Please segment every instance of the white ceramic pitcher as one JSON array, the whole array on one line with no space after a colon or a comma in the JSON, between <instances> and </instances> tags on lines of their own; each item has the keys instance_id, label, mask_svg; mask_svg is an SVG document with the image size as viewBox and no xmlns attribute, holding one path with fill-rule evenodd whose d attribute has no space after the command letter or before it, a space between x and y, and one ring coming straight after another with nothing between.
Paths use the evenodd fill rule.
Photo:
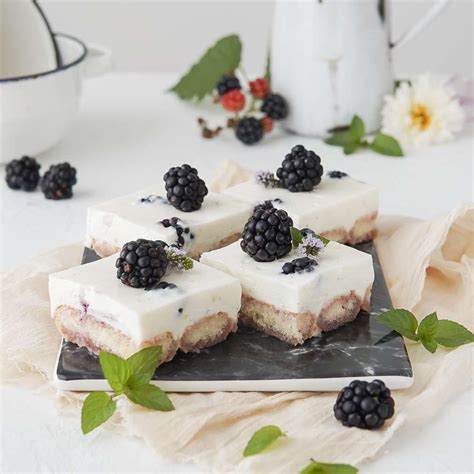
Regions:
<instances>
[{"instance_id":1,"label":"white ceramic pitcher","mask_svg":"<svg viewBox=\"0 0 474 474\"><path fill-rule=\"evenodd\" d=\"M275 7L271 60L272 88L286 98L289 104L290 114L285 124L288 129L300 134L325 137L330 129L349 124L355 113L362 117L369 132L380 128L380 113L384 96L393 90L394 79L391 61L391 50L400 47L416 36L447 4L450 0L438 0L418 22L397 41L391 43L389 6L387 0L278 0Z\"/></svg>"}]
</instances>

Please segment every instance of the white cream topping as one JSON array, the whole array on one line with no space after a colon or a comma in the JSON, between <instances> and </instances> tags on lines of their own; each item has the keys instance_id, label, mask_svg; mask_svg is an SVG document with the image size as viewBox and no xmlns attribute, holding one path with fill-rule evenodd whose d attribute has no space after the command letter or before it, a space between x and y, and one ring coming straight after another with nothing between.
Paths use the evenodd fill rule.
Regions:
<instances>
[{"instance_id":1,"label":"white cream topping","mask_svg":"<svg viewBox=\"0 0 474 474\"><path fill-rule=\"evenodd\" d=\"M378 191L375 187L347 176L338 179L324 176L319 185L310 192L297 192L293 193L281 188L267 188L262 184L257 184L252 180L227 189L224 193L235 198L254 204L268 200L281 200L281 202L274 202L274 206L287 211L295 226L301 228L308 227L318 233L322 233L340 228L350 231L357 219L378 211Z\"/></svg>"},{"instance_id":2,"label":"white cream topping","mask_svg":"<svg viewBox=\"0 0 474 474\"><path fill-rule=\"evenodd\" d=\"M232 318L237 319L241 301L241 289L239 281L235 278L215 269L196 262L191 270L179 272L175 270L167 272L162 280L177 285L175 289L159 289L147 291L129 287L121 283L116 277L115 263L117 254L89 264L83 265L50 275L49 280L49 288L52 316L59 305L67 305L87 313L121 331L139 343L154 337L169 330L176 338L180 337L186 328L202 318L220 312L225 312Z\"/></svg>"},{"instance_id":3,"label":"white cream topping","mask_svg":"<svg viewBox=\"0 0 474 474\"><path fill-rule=\"evenodd\" d=\"M309 311L314 314L318 315L322 308L334 298L348 294L352 291L363 300L367 288L373 283L374 273L371 255L341 244L331 241L326 247L318 259L318 265L310 272L296 273L287 275L282 273L283 264L299 257L294 249L284 258L271 262L257 262L241 250L239 241L224 248L202 254L201 262L214 267L238 278L241 283L243 293L258 300L284 310L296 313Z\"/></svg>"},{"instance_id":4,"label":"white cream topping","mask_svg":"<svg viewBox=\"0 0 474 474\"><path fill-rule=\"evenodd\" d=\"M86 239L86 245L91 246L93 239L119 247L128 241L143 238L155 240L162 240L170 244L176 243L177 237L176 230L172 227L165 228L159 221L173 217L179 218L182 226L189 228L189 234L183 234L186 242L184 247L186 251L205 251L221 240L241 231L251 212L252 204L222 194L210 193L205 197L202 207L196 211L187 213L179 210L170 205L162 196L166 196L163 188L155 188L151 187L146 189L88 208ZM141 199L149 197L148 202L141 202Z\"/></svg>"}]
</instances>

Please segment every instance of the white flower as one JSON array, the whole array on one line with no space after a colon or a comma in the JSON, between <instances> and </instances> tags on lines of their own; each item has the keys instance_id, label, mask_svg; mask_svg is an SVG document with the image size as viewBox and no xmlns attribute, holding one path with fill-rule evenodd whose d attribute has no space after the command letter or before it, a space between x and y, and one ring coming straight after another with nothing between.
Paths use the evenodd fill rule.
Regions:
<instances>
[{"instance_id":1,"label":"white flower","mask_svg":"<svg viewBox=\"0 0 474 474\"><path fill-rule=\"evenodd\" d=\"M306 234L303 238L297 249L298 255L302 257L308 257L312 258L316 260L320 255L325 246L322 240L318 237L313 234Z\"/></svg>"},{"instance_id":2,"label":"white flower","mask_svg":"<svg viewBox=\"0 0 474 474\"><path fill-rule=\"evenodd\" d=\"M431 144L444 142L452 139L455 132L461 131L464 115L462 108L456 99L454 91L442 81L431 76L425 75L414 80L411 86L405 82L400 85L392 96L385 96L385 103L382 113L382 132L395 137L405 149L418 148Z\"/></svg>"}]
</instances>

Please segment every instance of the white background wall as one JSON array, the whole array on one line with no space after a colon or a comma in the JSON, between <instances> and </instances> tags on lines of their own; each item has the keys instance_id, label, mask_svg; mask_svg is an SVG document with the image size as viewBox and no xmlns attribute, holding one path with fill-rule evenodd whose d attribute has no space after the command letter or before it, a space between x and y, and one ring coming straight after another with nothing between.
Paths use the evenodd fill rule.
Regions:
<instances>
[{"instance_id":1,"label":"white background wall","mask_svg":"<svg viewBox=\"0 0 474 474\"><path fill-rule=\"evenodd\" d=\"M55 30L72 34L91 42L99 42L113 49L116 69L122 71L183 71L210 45L219 37L232 32L240 34L244 42L244 64L248 70L258 72L263 67L267 42L272 21L273 1L219 0L213 1L181 0L40 0ZM393 55L396 73L419 73L428 71L438 73L454 73L473 75L473 0L452 0L450 4L438 18L410 44ZM433 4L435 0L391 0L393 38L396 38Z\"/></svg>"}]
</instances>

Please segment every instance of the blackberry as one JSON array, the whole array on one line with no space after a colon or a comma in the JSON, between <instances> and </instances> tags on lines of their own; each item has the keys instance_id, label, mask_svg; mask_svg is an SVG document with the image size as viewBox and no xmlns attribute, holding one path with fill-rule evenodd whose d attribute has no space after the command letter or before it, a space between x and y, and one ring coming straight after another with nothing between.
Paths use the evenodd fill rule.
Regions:
<instances>
[{"instance_id":1,"label":"blackberry","mask_svg":"<svg viewBox=\"0 0 474 474\"><path fill-rule=\"evenodd\" d=\"M16 190L33 191L37 186L40 178L39 173L40 166L35 159L24 155L21 159L15 159L9 162L6 167L6 181L9 188Z\"/></svg>"},{"instance_id":2,"label":"blackberry","mask_svg":"<svg viewBox=\"0 0 474 474\"><path fill-rule=\"evenodd\" d=\"M275 120L281 120L287 117L288 113L288 107L285 99L281 95L277 94L269 94L264 100L260 110L264 113L271 118Z\"/></svg>"},{"instance_id":3,"label":"blackberry","mask_svg":"<svg viewBox=\"0 0 474 474\"><path fill-rule=\"evenodd\" d=\"M199 177L196 169L187 164L177 167L172 167L163 177L165 184L165 188L167 192L167 198L171 205L184 212L191 212L200 209L204 199L208 192L205 182Z\"/></svg>"},{"instance_id":4,"label":"blackberry","mask_svg":"<svg viewBox=\"0 0 474 474\"><path fill-rule=\"evenodd\" d=\"M276 173L282 186L292 192L305 192L312 191L314 187L320 183L323 172L320 157L310 150L306 150L304 146L297 145L292 148L290 153L285 156L280 168L278 168Z\"/></svg>"},{"instance_id":5,"label":"blackberry","mask_svg":"<svg viewBox=\"0 0 474 474\"><path fill-rule=\"evenodd\" d=\"M303 257L292 260L291 262L286 262L282 267L282 272L285 274L300 273L313 271L313 267L319 264L314 259L307 257Z\"/></svg>"},{"instance_id":6,"label":"blackberry","mask_svg":"<svg viewBox=\"0 0 474 474\"><path fill-rule=\"evenodd\" d=\"M328 176L331 178L341 179L342 178L348 176L345 172L337 171L330 171L329 173L328 171Z\"/></svg>"},{"instance_id":7,"label":"blackberry","mask_svg":"<svg viewBox=\"0 0 474 474\"><path fill-rule=\"evenodd\" d=\"M46 172L41 181L41 189L47 199L51 199L55 200L71 198L73 194L72 189L73 185L77 182L76 175L76 169L66 162L59 164L50 166L49 170Z\"/></svg>"},{"instance_id":8,"label":"blackberry","mask_svg":"<svg viewBox=\"0 0 474 474\"><path fill-rule=\"evenodd\" d=\"M263 126L262 122L254 117L243 117L237 124L235 128L235 134L238 140L242 142L247 145L251 145L256 143L262 139L264 132Z\"/></svg>"},{"instance_id":9,"label":"blackberry","mask_svg":"<svg viewBox=\"0 0 474 474\"><path fill-rule=\"evenodd\" d=\"M293 224L292 220L284 210L277 209L267 202L262 205L256 206L251 217L246 224L242 235L241 246L242 250L252 257L255 261L262 262L269 262L283 257L291 251L292 247L292 241L290 232L290 228Z\"/></svg>"},{"instance_id":10,"label":"blackberry","mask_svg":"<svg viewBox=\"0 0 474 474\"><path fill-rule=\"evenodd\" d=\"M385 421L393 416L394 412L394 401L389 390L381 380L374 380L370 382L355 380L349 386L342 389L338 395L336 403L334 406L334 414L337 420L341 421L344 426L355 427L372 430L382 427Z\"/></svg>"},{"instance_id":11,"label":"blackberry","mask_svg":"<svg viewBox=\"0 0 474 474\"><path fill-rule=\"evenodd\" d=\"M160 280L164 275L168 266L168 260L165 243L161 241L154 241L143 239L139 239L136 241L131 241L123 245L120 255L116 261L117 277L124 284L136 288L143 288L148 289L159 288Z\"/></svg>"},{"instance_id":12,"label":"blackberry","mask_svg":"<svg viewBox=\"0 0 474 474\"><path fill-rule=\"evenodd\" d=\"M176 217L171 217L170 219L166 218L159 222L166 228L171 227L175 229L177 237L176 242L176 247L181 248L186 244L186 238L193 239L194 237L192 233L190 233L190 229L183 221Z\"/></svg>"},{"instance_id":13,"label":"blackberry","mask_svg":"<svg viewBox=\"0 0 474 474\"><path fill-rule=\"evenodd\" d=\"M234 90L239 89L240 91L241 87L239 80L236 76L228 74L224 74L219 80L216 85L216 88L218 92L219 96L222 96L228 92Z\"/></svg>"}]
</instances>

